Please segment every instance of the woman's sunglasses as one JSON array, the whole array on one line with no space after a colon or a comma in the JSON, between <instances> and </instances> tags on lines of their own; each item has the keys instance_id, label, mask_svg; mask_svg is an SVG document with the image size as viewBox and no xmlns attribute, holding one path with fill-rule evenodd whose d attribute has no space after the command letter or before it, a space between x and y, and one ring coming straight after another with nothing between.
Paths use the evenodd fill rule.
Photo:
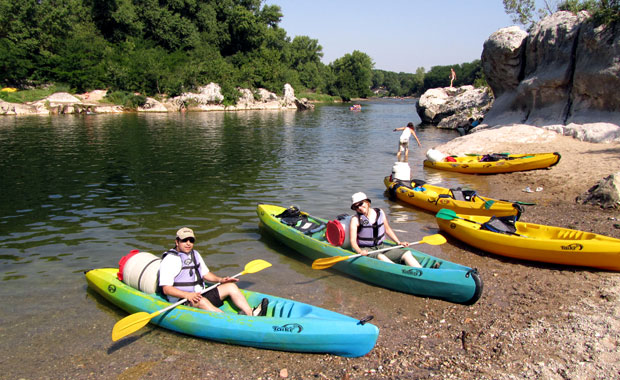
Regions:
<instances>
[{"instance_id":1,"label":"woman's sunglasses","mask_svg":"<svg viewBox=\"0 0 620 380\"><path fill-rule=\"evenodd\" d=\"M352 210L356 210L357 209L361 206L362 206L364 202L363 201L359 201L361 202L354 203L351 207Z\"/></svg>"}]
</instances>

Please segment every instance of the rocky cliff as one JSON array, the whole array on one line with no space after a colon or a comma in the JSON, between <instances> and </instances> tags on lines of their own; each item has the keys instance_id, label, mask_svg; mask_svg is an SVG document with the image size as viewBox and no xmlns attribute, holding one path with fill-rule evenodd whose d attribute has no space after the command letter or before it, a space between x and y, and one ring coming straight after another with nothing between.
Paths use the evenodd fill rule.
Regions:
<instances>
[{"instance_id":1,"label":"rocky cliff","mask_svg":"<svg viewBox=\"0 0 620 380\"><path fill-rule=\"evenodd\" d=\"M493 33L485 43L481 59L484 73L495 95L495 102L483 121L490 126L517 124L525 124L539 126L589 141L620 141L620 97L617 92L620 87L620 25L595 25L587 13L558 12L543 19L527 33L516 27L505 28Z\"/></svg>"}]
</instances>

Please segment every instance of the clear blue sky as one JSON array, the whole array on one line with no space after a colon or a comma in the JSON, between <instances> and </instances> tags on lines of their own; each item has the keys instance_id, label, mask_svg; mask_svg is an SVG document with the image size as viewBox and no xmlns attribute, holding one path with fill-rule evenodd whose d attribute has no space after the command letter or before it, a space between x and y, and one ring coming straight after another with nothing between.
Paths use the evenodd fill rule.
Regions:
<instances>
[{"instance_id":1,"label":"clear blue sky","mask_svg":"<svg viewBox=\"0 0 620 380\"><path fill-rule=\"evenodd\" d=\"M316 39L323 48L323 63L328 64L355 50L368 54L375 64L374 68L388 71L414 73L418 67L424 67L427 72L432 66L458 64L480 59L484 42L494 31L514 24L504 10L502 0L389 0L385 1L357 0L266 0L267 5L280 5L283 15L279 26L286 30L290 38L301 35Z\"/></svg>"}]
</instances>

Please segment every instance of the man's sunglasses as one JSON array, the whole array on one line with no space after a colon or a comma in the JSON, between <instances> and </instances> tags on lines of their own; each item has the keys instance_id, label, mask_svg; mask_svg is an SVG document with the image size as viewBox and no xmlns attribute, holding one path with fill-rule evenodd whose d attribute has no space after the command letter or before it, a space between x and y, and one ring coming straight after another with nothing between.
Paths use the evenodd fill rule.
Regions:
<instances>
[{"instance_id":1,"label":"man's sunglasses","mask_svg":"<svg viewBox=\"0 0 620 380\"><path fill-rule=\"evenodd\" d=\"M189 237L187 238L179 240L182 242L186 242L188 241L192 243L192 245L195 241L195 239L193 237Z\"/></svg>"}]
</instances>

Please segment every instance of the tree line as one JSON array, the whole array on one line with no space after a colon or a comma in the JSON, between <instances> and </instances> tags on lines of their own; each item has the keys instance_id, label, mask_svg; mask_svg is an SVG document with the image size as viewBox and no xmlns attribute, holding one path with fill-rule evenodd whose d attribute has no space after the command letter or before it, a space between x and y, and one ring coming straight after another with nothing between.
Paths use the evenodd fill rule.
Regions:
<instances>
[{"instance_id":1,"label":"tree line","mask_svg":"<svg viewBox=\"0 0 620 380\"><path fill-rule=\"evenodd\" d=\"M326 65L320 61L323 56L322 47L317 40L304 36L288 37L286 31L278 26L283 15L278 5L264 5L261 0L0 0L0 83L4 87L30 88L50 83L63 84L78 93L100 88L154 96L165 94L175 96L211 82L220 84L226 102L233 103L238 96L236 88L264 88L280 94L284 83L289 83L300 92L327 94L345 99L372 96L371 87L381 89L390 96L406 96L419 94L428 88L449 85L449 66L436 66L427 73L421 67L413 74L375 70L373 60L364 52L354 51ZM475 62L452 66L458 74L455 85L468 84L481 79L480 62Z\"/></svg>"}]
</instances>

